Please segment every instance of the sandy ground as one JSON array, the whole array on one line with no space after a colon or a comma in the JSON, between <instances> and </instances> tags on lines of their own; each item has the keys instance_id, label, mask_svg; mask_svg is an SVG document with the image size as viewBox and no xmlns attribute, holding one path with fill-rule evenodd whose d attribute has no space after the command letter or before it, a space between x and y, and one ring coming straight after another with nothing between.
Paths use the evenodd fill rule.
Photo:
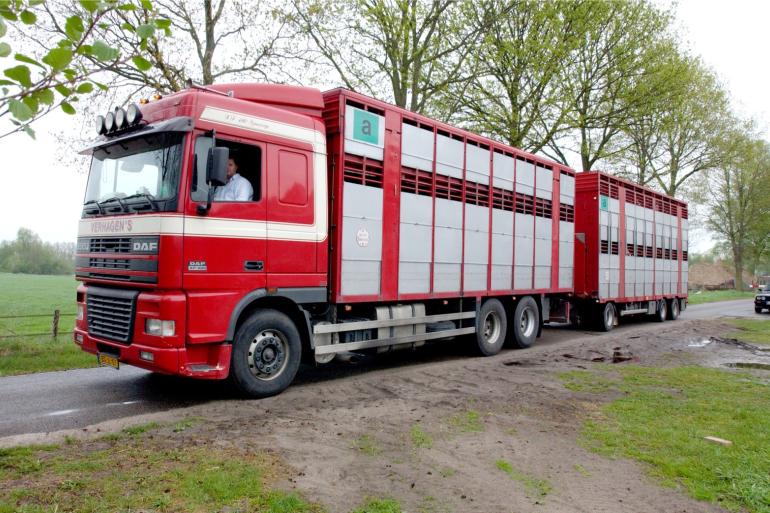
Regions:
<instances>
[{"instance_id":1,"label":"sandy ground","mask_svg":"<svg viewBox=\"0 0 770 513\"><path fill-rule=\"evenodd\" d=\"M397 354L354 365L342 376L301 382L277 397L258 401L223 400L167 413L114 421L79 432L80 438L146 420L173 420L187 415L205 419L168 442L182 445L207 441L222 445L249 446L275 451L293 471L279 487L300 492L308 500L322 503L330 512L348 512L369 497L393 497L409 512L697 512L724 511L719 507L689 499L683 491L660 486L646 474L644 466L633 461L608 459L588 451L579 443L580 424L598 410L597 396L568 391L556 375L561 372L589 368L594 360L612 361L613 354L619 354L635 364L665 366L689 364L720 366L732 362L770 362L770 353L751 350L739 344L709 340L729 331L720 321L682 321L660 325L638 324L619 332L568 339L555 344L522 351L508 350L492 358L471 357L458 341L441 348L442 358L430 357L439 349L427 348L415 358ZM552 489L545 497L497 468L496 461L505 459L515 470L533 480L546 480ZM424 434L432 443L415 444L413 433ZM478 413L478 423L467 423Z\"/></svg>"}]
</instances>

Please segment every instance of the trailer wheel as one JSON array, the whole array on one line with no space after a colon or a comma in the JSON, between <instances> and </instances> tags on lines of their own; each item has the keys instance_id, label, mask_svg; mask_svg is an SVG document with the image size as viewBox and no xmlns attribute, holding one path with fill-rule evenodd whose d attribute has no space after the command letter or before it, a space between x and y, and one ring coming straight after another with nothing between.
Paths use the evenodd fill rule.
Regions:
<instances>
[{"instance_id":1,"label":"trailer wheel","mask_svg":"<svg viewBox=\"0 0 770 513\"><path fill-rule=\"evenodd\" d=\"M512 323L513 339L515 346L519 348L527 348L532 346L536 339L540 323L539 311L536 301L530 296L526 296L519 301L514 311Z\"/></svg>"},{"instance_id":2,"label":"trailer wheel","mask_svg":"<svg viewBox=\"0 0 770 513\"><path fill-rule=\"evenodd\" d=\"M667 303L665 299L662 299L658 301L655 318L656 322L664 322L667 317Z\"/></svg>"},{"instance_id":3,"label":"trailer wheel","mask_svg":"<svg viewBox=\"0 0 770 513\"><path fill-rule=\"evenodd\" d=\"M476 339L478 351L485 356L491 356L499 353L503 346L506 337L507 327L507 319L505 310L501 302L496 299L489 299L483 303L476 320Z\"/></svg>"},{"instance_id":4,"label":"trailer wheel","mask_svg":"<svg viewBox=\"0 0 770 513\"><path fill-rule=\"evenodd\" d=\"M279 311L265 309L253 313L238 329L233 344L230 372L230 380L241 393L256 398L267 397L280 393L290 385L298 370L301 357L301 344L299 332L289 317Z\"/></svg>"},{"instance_id":5,"label":"trailer wheel","mask_svg":"<svg viewBox=\"0 0 770 513\"><path fill-rule=\"evenodd\" d=\"M668 309L667 318L670 320L675 320L679 317L680 311L680 306L678 298L673 298L668 305Z\"/></svg>"},{"instance_id":6,"label":"trailer wheel","mask_svg":"<svg viewBox=\"0 0 770 513\"><path fill-rule=\"evenodd\" d=\"M613 303L607 302L598 310L598 314L596 321L597 328L603 332L608 332L612 330L615 324L617 313L616 309Z\"/></svg>"}]
</instances>

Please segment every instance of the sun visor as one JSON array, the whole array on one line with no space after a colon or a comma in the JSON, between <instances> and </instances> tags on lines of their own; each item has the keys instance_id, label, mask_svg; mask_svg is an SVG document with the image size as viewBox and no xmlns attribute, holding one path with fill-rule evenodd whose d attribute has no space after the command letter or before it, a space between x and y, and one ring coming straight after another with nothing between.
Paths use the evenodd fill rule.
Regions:
<instances>
[{"instance_id":1,"label":"sun visor","mask_svg":"<svg viewBox=\"0 0 770 513\"><path fill-rule=\"evenodd\" d=\"M128 130L109 137L102 136L92 142L78 153L82 155L90 155L96 150L119 142L141 136L155 134L163 132L188 132L193 130L193 121L191 117L181 116L145 125L138 129Z\"/></svg>"}]
</instances>

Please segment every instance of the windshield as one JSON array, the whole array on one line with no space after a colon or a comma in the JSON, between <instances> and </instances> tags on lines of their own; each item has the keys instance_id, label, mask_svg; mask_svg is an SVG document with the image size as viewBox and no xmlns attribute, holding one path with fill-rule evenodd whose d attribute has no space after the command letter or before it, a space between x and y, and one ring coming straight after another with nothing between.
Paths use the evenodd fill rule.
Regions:
<instances>
[{"instance_id":1,"label":"windshield","mask_svg":"<svg viewBox=\"0 0 770 513\"><path fill-rule=\"evenodd\" d=\"M181 164L183 134L177 132L159 133L120 142L94 151L84 203L87 208L87 213L113 213L117 211L128 212L138 210L168 210L170 200L175 200L178 193Z\"/></svg>"}]
</instances>

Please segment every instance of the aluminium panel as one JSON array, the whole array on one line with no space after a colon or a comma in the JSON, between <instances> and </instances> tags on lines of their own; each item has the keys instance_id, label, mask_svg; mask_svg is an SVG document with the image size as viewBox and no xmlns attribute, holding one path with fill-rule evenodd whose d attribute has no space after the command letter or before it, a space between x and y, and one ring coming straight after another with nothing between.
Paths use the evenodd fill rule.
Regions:
<instances>
[{"instance_id":1,"label":"aluminium panel","mask_svg":"<svg viewBox=\"0 0 770 513\"><path fill-rule=\"evenodd\" d=\"M431 172L433 169L433 159L434 133L430 131L404 123L402 123L402 158L401 162L402 166L411 167Z\"/></svg>"},{"instance_id":2,"label":"aluminium panel","mask_svg":"<svg viewBox=\"0 0 770 513\"><path fill-rule=\"evenodd\" d=\"M438 134L436 140L436 172L440 174L457 178L462 179L463 175L464 145L462 141Z\"/></svg>"},{"instance_id":3,"label":"aluminium panel","mask_svg":"<svg viewBox=\"0 0 770 513\"><path fill-rule=\"evenodd\" d=\"M492 277L492 288L500 290L510 289L512 285L513 241L513 212L504 211L493 209L493 213L492 224L493 228L492 239Z\"/></svg>"},{"instance_id":4,"label":"aluminium panel","mask_svg":"<svg viewBox=\"0 0 770 513\"><path fill-rule=\"evenodd\" d=\"M541 198L550 199L552 198L553 184L553 171L540 165L536 165L536 196Z\"/></svg>"},{"instance_id":5,"label":"aluminium panel","mask_svg":"<svg viewBox=\"0 0 770 513\"><path fill-rule=\"evenodd\" d=\"M489 184L490 164L490 150L481 148L467 143L466 148L466 180L473 182L487 185Z\"/></svg>"},{"instance_id":6,"label":"aluminium panel","mask_svg":"<svg viewBox=\"0 0 770 513\"><path fill-rule=\"evenodd\" d=\"M462 226L463 212L461 203L441 198L436 198L436 215L434 269L434 292L459 292L461 283L462 241Z\"/></svg>"},{"instance_id":7,"label":"aluminium panel","mask_svg":"<svg viewBox=\"0 0 770 513\"><path fill-rule=\"evenodd\" d=\"M465 257L463 273L464 277L464 290L487 290L487 273L489 226L489 207L465 204Z\"/></svg>"},{"instance_id":8,"label":"aluminium panel","mask_svg":"<svg viewBox=\"0 0 770 513\"><path fill-rule=\"evenodd\" d=\"M575 189L575 179L572 175L561 174L560 179L560 201L565 204L574 205Z\"/></svg>"},{"instance_id":9,"label":"aluminium panel","mask_svg":"<svg viewBox=\"0 0 770 513\"><path fill-rule=\"evenodd\" d=\"M513 157L495 152L494 151L493 162L493 173L494 177L493 181L493 185L506 190L513 191L514 171L514 161Z\"/></svg>"},{"instance_id":10,"label":"aluminium panel","mask_svg":"<svg viewBox=\"0 0 770 513\"><path fill-rule=\"evenodd\" d=\"M380 290L382 247L382 189L345 182L343 193L343 217L341 259L342 257L341 290L343 295L379 294Z\"/></svg>"}]
</instances>

